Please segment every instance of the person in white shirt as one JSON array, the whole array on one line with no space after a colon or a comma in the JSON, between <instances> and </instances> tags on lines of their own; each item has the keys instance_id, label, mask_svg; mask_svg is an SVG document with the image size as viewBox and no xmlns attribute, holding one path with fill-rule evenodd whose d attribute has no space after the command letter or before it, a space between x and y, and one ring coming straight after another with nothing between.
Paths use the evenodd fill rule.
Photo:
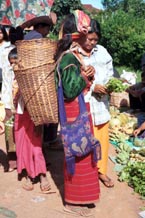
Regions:
<instances>
[{"instance_id":1,"label":"person in white shirt","mask_svg":"<svg viewBox=\"0 0 145 218\"><path fill-rule=\"evenodd\" d=\"M14 44L13 46L8 39L8 35L4 26L2 25L0 25L0 67L2 70L2 86L1 95L1 99L4 104L6 112L6 114L5 121L9 119L12 115L12 113L11 111L13 106L12 95L12 91L11 93L12 87L12 83L14 76L13 70L11 69L10 64L8 60L8 54L10 51L10 50L14 48Z\"/></svg>"},{"instance_id":2,"label":"person in white shirt","mask_svg":"<svg viewBox=\"0 0 145 218\"><path fill-rule=\"evenodd\" d=\"M88 33L86 42L84 46L84 50L87 52L83 55L83 60L86 66L90 65L93 66L95 70L94 79L93 83L88 94L84 97L86 102L90 102L90 106L93 123L94 129L94 134L96 138L100 141L101 145L101 150L102 156L100 161L98 161L99 175L100 180L102 181L105 186L110 188L114 186L114 182L107 176L108 156L109 144L109 135L108 130L110 117L109 108L109 96L107 90L105 86L106 84L113 75L114 74L113 69L112 58L108 52L103 46L98 44L98 42L101 36L101 32L100 25L96 20L91 20L91 29Z\"/></svg>"}]
</instances>

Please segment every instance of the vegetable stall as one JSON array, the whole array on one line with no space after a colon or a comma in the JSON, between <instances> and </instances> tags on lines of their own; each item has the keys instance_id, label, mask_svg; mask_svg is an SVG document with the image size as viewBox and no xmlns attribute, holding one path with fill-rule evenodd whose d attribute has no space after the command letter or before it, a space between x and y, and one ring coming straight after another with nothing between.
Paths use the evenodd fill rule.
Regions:
<instances>
[{"instance_id":1,"label":"vegetable stall","mask_svg":"<svg viewBox=\"0 0 145 218\"><path fill-rule=\"evenodd\" d=\"M109 134L110 142L115 148L116 152L116 156L111 158L115 164L115 170L118 175L118 180L122 182L127 182L129 186L133 188L133 190L141 195L141 197L145 199L145 139L136 137L134 137L133 133L135 129L139 124L141 120L145 120L145 114L141 112L135 113L131 113L128 104L123 109L122 105L110 104L110 109L111 119L109 125ZM114 78L108 82L108 89L112 92L121 94L123 99L125 88L120 79ZM120 101L121 103L121 98Z\"/></svg>"}]
</instances>

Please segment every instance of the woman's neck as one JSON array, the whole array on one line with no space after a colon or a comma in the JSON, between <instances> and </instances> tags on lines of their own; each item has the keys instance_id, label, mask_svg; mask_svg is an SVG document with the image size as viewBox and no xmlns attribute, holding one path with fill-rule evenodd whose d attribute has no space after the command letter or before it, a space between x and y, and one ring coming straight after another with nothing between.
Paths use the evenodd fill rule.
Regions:
<instances>
[{"instance_id":1,"label":"woman's neck","mask_svg":"<svg viewBox=\"0 0 145 218\"><path fill-rule=\"evenodd\" d=\"M0 40L0 47L5 41L4 40Z\"/></svg>"},{"instance_id":2,"label":"woman's neck","mask_svg":"<svg viewBox=\"0 0 145 218\"><path fill-rule=\"evenodd\" d=\"M80 44L76 42L73 42L70 48L73 50L77 50L80 49L82 54L86 56L90 56L91 55L91 51L85 50L84 50Z\"/></svg>"}]
</instances>

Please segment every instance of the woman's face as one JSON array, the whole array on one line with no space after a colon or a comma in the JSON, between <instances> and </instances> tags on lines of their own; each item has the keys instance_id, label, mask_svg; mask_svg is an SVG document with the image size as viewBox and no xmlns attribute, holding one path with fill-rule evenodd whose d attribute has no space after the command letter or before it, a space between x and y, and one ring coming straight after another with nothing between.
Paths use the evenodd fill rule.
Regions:
<instances>
[{"instance_id":1,"label":"woman's face","mask_svg":"<svg viewBox=\"0 0 145 218\"><path fill-rule=\"evenodd\" d=\"M91 52L94 47L95 47L99 40L99 38L97 34L95 33L90 33L86 35L84 39L83 41L82 39L81 45L83 49L87 52Z\"/></svg>"},{"instance_id":2,"label":"woman's face","mask_svg":"<svg viewBox=\"0 0 145 218\"><path fill-rule=\"evenodd\" d=\"M3 36L4 38L2 31L0 29L0 42L4 41L3 40Z\"/></svg>"}]
</instances>

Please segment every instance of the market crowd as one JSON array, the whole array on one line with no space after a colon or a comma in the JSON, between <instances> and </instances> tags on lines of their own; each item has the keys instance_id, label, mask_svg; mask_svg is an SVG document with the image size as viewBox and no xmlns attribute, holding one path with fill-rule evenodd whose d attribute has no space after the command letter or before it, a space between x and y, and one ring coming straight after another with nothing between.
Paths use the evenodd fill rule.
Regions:
<instances>
[{"instance_id":1,"label":"market crowd","mask_svg":"<svg viewBox=\"0 0 145 218\"><path fill-rule=\"evenodd\" d=\"M8 32L6 26L0 23L0 71L2 75L1 97L0 108L0 133L3 134L5 130L5 126L11 119L13 122L13 137L16 148L16 154L12 160L8 150L5 154L0 148L0 162L6 172L10 172L17 169L18 174L26 179L22 186L26 191L34 190L36 181L40 182L40 188L43 193L50 194L52 190L50 182L47 176L47 169L49 162L46 151L48 149L54 149L57 156L57 151L61 149L65 153L64 164L64 194L65 205L64 211L70 213L86 217L91 215L90 204L94 204L98 201L100 194L99 180L108 188L114 187L114 183L107 173L108 163L109 141L109 122L110 118L109 107L109 94L105 85L114 75L113 61L111 56L106 49L99 42L101 35L101 28L99 22L91 18L81 10L75 10L63 20L59 34L56 50L54 54L54 59L56 63L55 73L56 91L58 94L58 105L59 123L46 123L40 126L35 126L28 111L22 96L20 88L15 77L14 66L18 63L17 40L29 40L42 39L48 36L55 22L51 17L34 20L31 24L31 30L24 34L25 24L16 28L11 27ZM70 128L66 125L74 122L76 122L77 127L77 131L69 133L64 131L64 129ZM135 95L131 89L127 91L133 96L136 101ZM87 132L81 139L81 131ZM62 134L58 135L58 129L62 129ZM145 63L142 60L142 69L144 70ZM142 76L143 84L145 76L143 71ZM142 98L138 97L138 104L140 105L139 100ZM69 146L70 142L72 146L70 150ZM78 133L77 138L73 136ZM140 107L145 107L142 103ZM85 126L84 130L81 128Z\"/></svg>"}]
</instances>

